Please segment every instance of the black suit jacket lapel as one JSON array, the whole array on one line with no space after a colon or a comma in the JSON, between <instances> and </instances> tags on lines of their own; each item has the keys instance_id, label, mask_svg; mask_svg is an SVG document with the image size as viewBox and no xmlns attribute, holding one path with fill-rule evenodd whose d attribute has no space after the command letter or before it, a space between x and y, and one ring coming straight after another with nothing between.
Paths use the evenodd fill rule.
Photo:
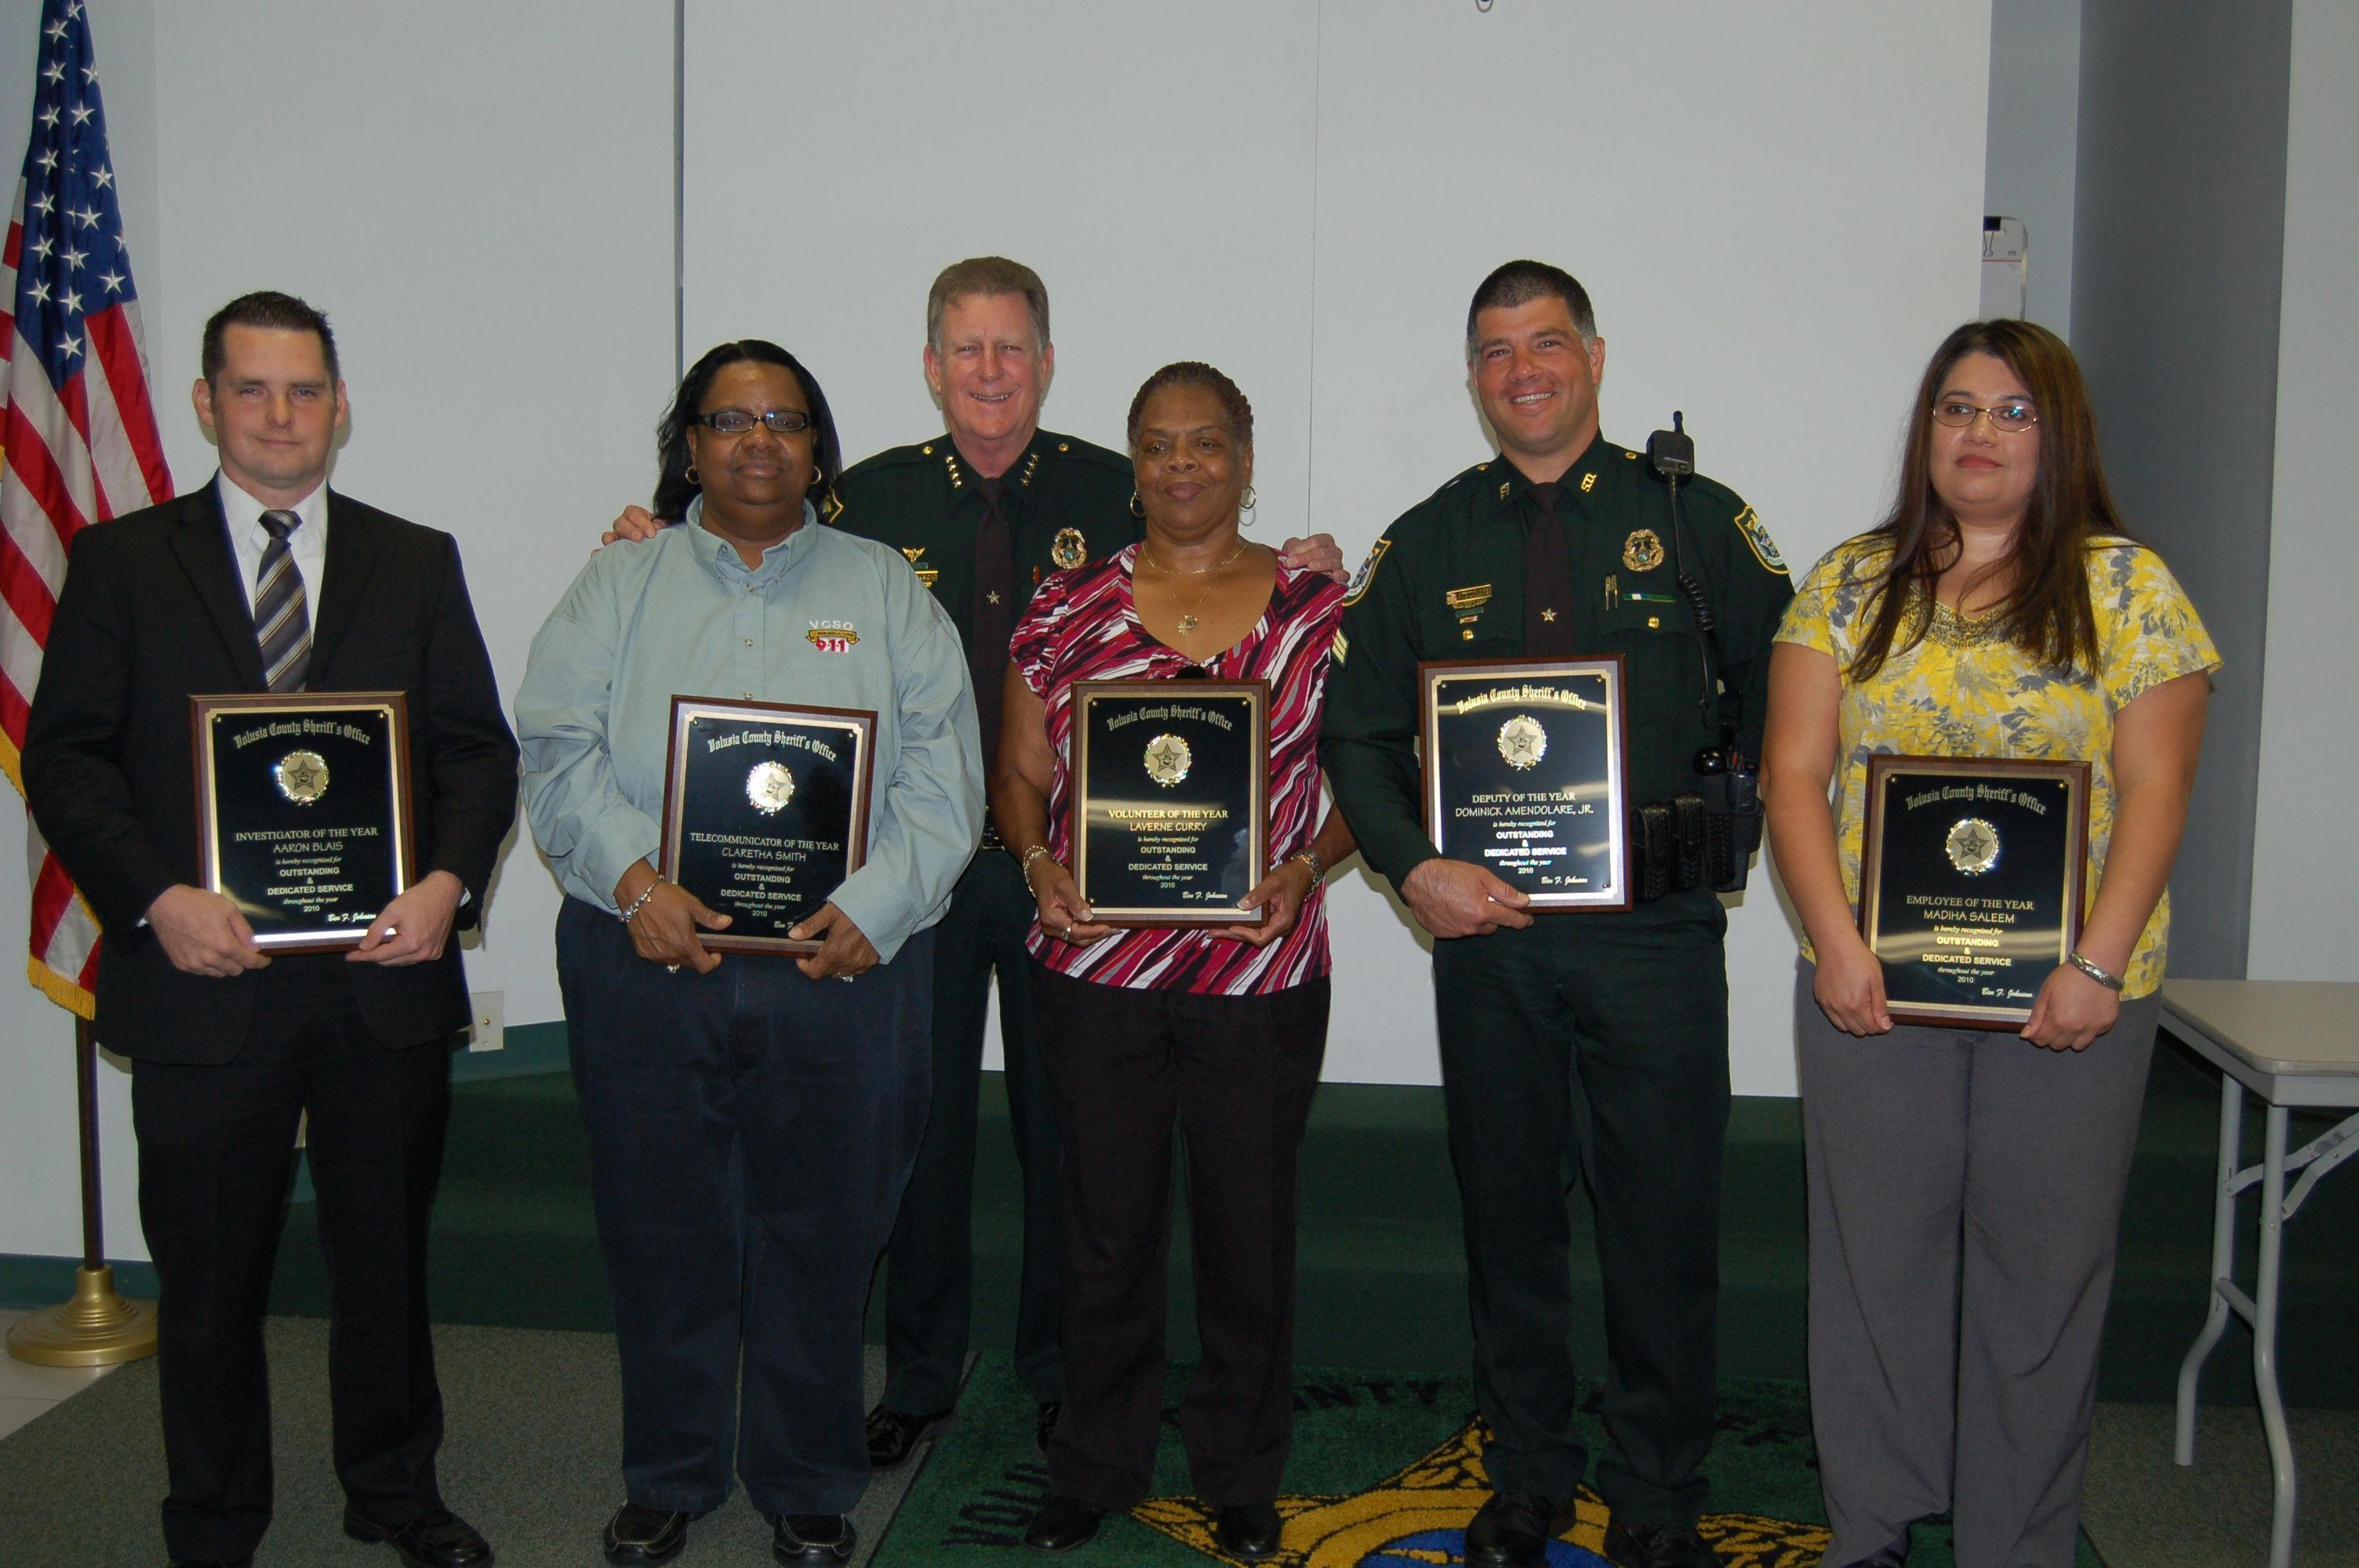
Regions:
<instances>
[{"instance_id":1,"label":"black suit jacket lapel","mask_svg":"<svg viewBox=\"0 0 2359 1568\"><path fill-rule=\"evenodd\" d=\"M379 543L370 508L329 491L329 524L319 601L314 614L309 686L325 687L320 675L330 667L335 649L357 615Z\"/></svg>"},{"instance_id":2,"label":"black suit jacket lapel","mask_svg":"<svg viewBox=\"0 0 2359 1568\"><path fill-rule=\"evenodd\" d=\"M183 498L179 527L170 535L171 549L219 633L243 689L261 691L266 683L255 629L226 531L226 524L216 488L211 484Z\"/></svg>"}]
</instances>

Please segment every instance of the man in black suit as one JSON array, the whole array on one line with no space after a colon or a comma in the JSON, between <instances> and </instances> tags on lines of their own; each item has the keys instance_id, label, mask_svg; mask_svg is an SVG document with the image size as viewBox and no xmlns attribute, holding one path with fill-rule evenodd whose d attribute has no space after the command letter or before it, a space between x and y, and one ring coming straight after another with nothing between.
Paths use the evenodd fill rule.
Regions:
<instances>
[{"instance_id":1,"label":"man in black suit","mask_svg":"<svg viewBox=\"0 0 2359 1568\"><path fill-rule=\"evenodd\" d=\"M325 488L332 449L349 411L327 319L290 296L260 292L230 302L207 325L194 410L219 449L220 474L199 492L83 531L75 539L29 721L22 765L32 815L103 925L94 1026L99 1042L133 1060L142 1222L161 1283L159 1382L171 1489L161 1512L175 1564L245 1563L269 1523L273 1488L262 1320L299 1118L303 1112L332 1293L333 1451L354 1539L390 1542L411 1568L476 1568L493 1555L480 1535L443 1507L434 1471L442 1422L425 1303L425 1244L449 1099L449 1045L470 1007L452 928L473 924L516 803L517 757L450 536L378 512ZM199 885L190 695L396 689L407 694L417 881L383 908L353 952L266 955L236 903Z\"/></svg>"}]
</instances>

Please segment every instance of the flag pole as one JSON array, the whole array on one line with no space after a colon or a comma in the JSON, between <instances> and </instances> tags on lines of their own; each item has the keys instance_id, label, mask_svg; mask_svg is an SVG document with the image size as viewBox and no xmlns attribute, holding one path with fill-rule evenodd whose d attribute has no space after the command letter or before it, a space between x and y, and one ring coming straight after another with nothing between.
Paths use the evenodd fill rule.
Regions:
<instances>
[{"instance_id":1,"label":"flag pole","mask_svg":"<svg viewBox=\"0 0 2359 1568\"><path fill-rule=\"evenodd\" d=\"M31 130L0 254L0 568L15 614L0 615L0 769L21 794L26 724L71 538L81 530L173 493L148 392L146 356L103 113L86 0L41 0ZM104 1258L95 1043L89 1020L98 923L37 830L28 832L27 879L31 885L28 978L42 993L74 1013L84 1252L71 1301L24 1317L7 1336L10 1355L32 1364L103 1367L155 1353L157 1306L120 1297Z\"/></svg>"},{"instance_id":2,"label":"flag pole","mask_svg":"<svg viewBox=\"0 0 2359 1568\"><path fill-rule=\"evenodd\" d=\"M26 1315L10 1331L7 1343L11 1357L36 1365L71 1367L110 1366L151 1356L157 1349L157 1307L153 1302L125 1299L115 1290L112 1268L105 1262L96 1078L97 1051L90 1021L74 1017L83 1243L83 1255L71 1301Z\"/></svg>"}]
</instances>

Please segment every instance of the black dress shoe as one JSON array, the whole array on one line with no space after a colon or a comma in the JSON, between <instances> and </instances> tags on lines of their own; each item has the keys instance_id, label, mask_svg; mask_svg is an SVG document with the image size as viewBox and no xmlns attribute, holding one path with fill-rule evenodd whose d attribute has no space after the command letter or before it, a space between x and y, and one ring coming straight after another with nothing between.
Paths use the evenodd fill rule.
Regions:
<instances>
[{"instance_id":1,"label":"black dress shoe","mask_svg":"<svg viewBox=\"0 0 2359 1568\"><path fill-rule=\"evenodd\" d=\"M1692 1524L1625 1524L1618 1518L1609 1522L1604 1538L1605 1557L1618 1568L1720 1568L1720 1560Z\"/></svg>"},{"instance_id":2,"label":"black dress shoe","mask_svg":"<svg viewBox=\"0 0 2359 1568\"><path fill-rule=\"evenodd\" d=\"M660 1563L678 1554L684 1546L689 1524L702 1514L660 1509L626 1502L606 1524L603 1537L603 1552L609 1563L623 1565Z\"/></svg>"},{"instance_id":3,"label":"black dress shoe","mask_svg":"<svg viewBox=\"0 0 2359 1568\"><path fill-rule=\"evenodd\" d=\"M1038 1406L1036 1415L1036 1448L1040 1454L1047 1455L1049 1440L1061 1414L1061 1400L1041 1401Z\"/></svg>"},{"instance_id":4,"label":"black dress shoe","mask_svg":"<svg viewBox=\"0 0 2359 1568\"><path fill-rule=\"evenodd\" d=\"M1035 1551L1046 1553L1061 1552L1081 1546L1095 1536L1104 1517L1104 1512L1071 1498L1055 1497L1036 1512L1024 1533L1025 1545Z\"/></svg>"},{"instance_id":5,"label":"black dress shoe","mask_svg":"<svg viewBox=\"0 0 2359 1568\"><path fill-rule=\"evenodd\" d=\"M842 1515L779 1515L769 1516L773 1526L772 1555L781 1563L818 1565L842 1564L850 1561L857 1540L851 1519Z\"/></svg>"},{"instance_id":6,"label":"black dress shoe","mask_svg":"<svg viewBox=\"0 0 2359 1568\"><path fill-rule=\"evenodd\" d=\"M446 1509L438 1509L395 1528L378 1524L347 1507L342 1526L348 1537L364 1542L391 1542L408 1568L483 1568L495 1561L492 1549L478 1531Z\"/></svg>"},{"instance_id":7,"label":"black dress shoe","mask_svg":"<svg viewBox=\"0 0 2359 1568\"><path fill-rule=\"evenodd\" d=\"M1470 1568L1545 1568L1548 1541L1575 1522L1574 1499L1516 1492L1495 1492L1471 1521L1465 1533L1465 1561Z\"/></svg>"},{"instance_id":8,"label":"black dress shoe","mask_svg":"<svg viewBox=\"0 0 2359 1568\"><path fill-rule=\"evenodd\" d=\"M1275 1557L1279 1552L1283 1521L1276 1507L1270 1504L1226 1505L1215 1509L1213 1538L1222 1552L1254 1563Z\"/></svg>"},{"instance_id":9,"label":"black dress shoe","mask_svg":"<svg viewBox=\"0 0 2359 1568\"><path fill-rule=\"evenodd\" d=\"M865 1440L872 1468L891 1469L905 1462L920 1444L951 1431L955 1419L955 1409L921 1415L912 1415L890 1410L880 1404L870 1411L865 1422Z\"/></svg>"}]
</instances>

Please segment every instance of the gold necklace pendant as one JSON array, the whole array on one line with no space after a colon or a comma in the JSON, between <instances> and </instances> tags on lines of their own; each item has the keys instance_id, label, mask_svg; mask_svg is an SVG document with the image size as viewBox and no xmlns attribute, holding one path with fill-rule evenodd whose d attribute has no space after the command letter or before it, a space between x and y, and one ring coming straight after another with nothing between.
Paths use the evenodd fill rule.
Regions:
<instances>
[{"instance_id":1,"label":"gold necklace pendant","mask_svg":"<svg viewBox=\"0 0 2359 1568\"><path fill-rule=\"evenodd\" d=\"M1140 547L1141 557L1158 572L1167 577L1196 576L1202 575L1210 577L1223 571L1243 554L1246 542L1240 537L1230 552L1221 560L1212 566L1186 572L1174 572L1155 557L1150 548L1143 543ZM1214 584L1209 579L1197 595L1194 603L1180 611L1175 622L1175 631L1182 637L1191 636L1202 623L1196 613Z\"/></svg>"}]
</instances>

